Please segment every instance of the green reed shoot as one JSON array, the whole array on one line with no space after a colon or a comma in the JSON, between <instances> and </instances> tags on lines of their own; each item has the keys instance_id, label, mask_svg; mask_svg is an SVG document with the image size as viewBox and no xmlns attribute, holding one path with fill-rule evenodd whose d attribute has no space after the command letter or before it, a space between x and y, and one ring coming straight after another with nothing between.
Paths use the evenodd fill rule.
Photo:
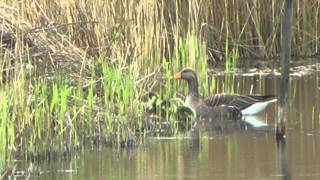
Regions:
<instances>
[{"instance_id":1,"label":"green reed shoot","mask_svg":"<svg viewBox=\"0 0 320 180\"><path fill-rule=\"evenodd\" d=\"M236 60L238 57L238 47L236 46L232 48L231 55L229 52L229 44L227 40L225 51L226 49L225 58L226 56L225 69L225 73L226 73L225 77L224 86L224 90L225 92L234 93L235 89L235 76Z\"/></svg>"}]
</instances>

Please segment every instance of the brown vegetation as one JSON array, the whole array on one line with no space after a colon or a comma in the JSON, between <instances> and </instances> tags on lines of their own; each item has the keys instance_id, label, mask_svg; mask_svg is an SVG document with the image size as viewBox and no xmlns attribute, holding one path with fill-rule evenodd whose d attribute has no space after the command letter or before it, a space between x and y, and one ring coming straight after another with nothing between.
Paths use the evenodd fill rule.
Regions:
<instances>
[{"instance_id":1,"label":"brown vegetation","mask_svg":"<svg viewBox=\"0 0 320 180\"><path fill-rule=\"evenodd\" d=\"M40 72L44 71L48 73L59 70L75 77L80 77L84 74L89 74L87 67L92 62L92 58L103 54L108 62L117 64L118 68L123 68L130 64L135 69L151 71L165 58L170 61L179 43L179 39L184 39L194 33L199 41L205 43L209 62L213 62L225 59L226 45L238 47L240 57L268 57L279 56L280 46L280 30L283 5L282 1L255 0L245 1L234 1L230 0L220 1L163 1L149 0L145 1L133 0L122 1L118 0L114 1L86 1L82 0L74 1L49 0L43 1L22 1L12 0L8 1L2 0L0 7L2 50L2 59L6 60L2 72L21 67L17 62L31 63ZM294 16L293 51L294 55L317 55L319 47L319 2L299 0L295 2ZM8 53L5 49L11 49Z\"/></svg>"}]
</instances>

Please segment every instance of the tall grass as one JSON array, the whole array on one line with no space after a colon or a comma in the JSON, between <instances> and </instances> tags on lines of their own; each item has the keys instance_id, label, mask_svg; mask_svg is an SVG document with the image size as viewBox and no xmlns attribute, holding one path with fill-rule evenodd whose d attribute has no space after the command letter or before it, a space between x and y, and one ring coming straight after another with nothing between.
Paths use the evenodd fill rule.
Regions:
<instances>
[{"instance_id":1,"label":"tall grass","mask_svg":"<svg viewBox=\"0 0 320 180\"><path fill-rule=\"evenodd\" d=\"M239 57L269 57L278 56L280 51L280 30L283 1L270 1L265 0L261 1L255 0L246 2L226 0L222 1L201 1L197 0L192 2L160 1L100 1L88 2L83 0L75 1L52 1L42 2L28 1L20 2L2 0L2 4L12 9L11 14L18 10L21 26L26 22L37 27L46 27L50 25L57 28L57 31L67 35L65 38L71 41L77 46L87 50L90 55L106 53L122 67L132 63L140 67L145 67L149 65L145 70L150 71L157 65L156 61L149 63L155 59L156 49L160 50L160 59L171 57L180 37L184 38L192 31L197 37L206 44L210 60L215 61L217 57L224 56L226 39L237 42ZM298 55L311 55L317 53L319 41L318 35L319 3L308 2L298 0L295 5L295 18L293 42L294 52ZM233 43L228 45L232 47Z\"/></svg>"},{"instance_id":2,"label":"tall grass","mask_svg":"<svg viewBox=\"0 0 320 180\"><path fill-rule=\"evenodd\" d=\"M62 76L58 76L50 80L40 79L35 83L27 87L24 80L18 80L7 86L1 88L0 125L1 135L1 155L5 155L4 149L10 151L19 149L24 154L29 154L36 155L48 151L53 152L62 150L67 153L74 149L86 139L96 142L109 142L115 145L128 145L129 142L135 141L134 132L137 128L141 120L140 106L137 93L134 88L134 83L133 76L126 70L120 70L103 62L101 62L92 68L95 75L92 78L87 86L74 86L70 85L69 81ZM101 65L102 71L98 72ZM97 76L97 80L92 79Z\"/></svg>"}]
</instances>

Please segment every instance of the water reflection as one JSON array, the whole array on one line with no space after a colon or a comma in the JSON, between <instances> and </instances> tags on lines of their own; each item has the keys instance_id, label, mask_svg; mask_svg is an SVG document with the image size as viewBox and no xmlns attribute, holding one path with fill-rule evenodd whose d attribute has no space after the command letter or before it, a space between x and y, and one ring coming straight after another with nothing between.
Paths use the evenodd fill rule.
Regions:
<instances>
[{"instance_id":1,"label":"water reflection","mask_svg":"<svg viewBox=\"0 0 320 180\"><path fill-rule=\"evenodd\" d=\"M320 148L319 137L315 136L305 135L295 131L290 131L285 142L276 143L274 134L269 132L263 132L259 133L253 132L238 132L221 134L213 137L205 136L201 139L198 146L193 146L191 139L165 139L161 140L157 139L149 139L147 147L143 147L128 149L114 149L102 147L96 150L88 150L79 155L63 161L43 162L35 162L33 166L33 171L30 176L31 179L144 179L205 179L227 179L280 180L303 179L320 179L320 157L319 153ZM18 164L17 169L21 171L27 171L30 164L27 162L15 162ZM27 175L18 177L25 179Z\"/></svg>"},{"instance_id":2,"label":"water reflection","mask_svg":"<svg viewBox=\"0 0 320 180\"><path fill-rule=\"evenodd\" d=\"M291 180L291 175L289 169L288 161L287 156L286 144L286 140L285 139L281 139L277 141L277 156L278 164L280 167L280 174L283 178L283 180Z\"/></svg>"},{"instance_id":3,"label":"water reflection","mask_svg":"<svg viewBox=\"0 0 320 180\"><path fill-rule=\"evenodd\" d=\"M253 127L257 129L261 129L270 127L270 125L269 125L265 122L261 116L244 116L243 118L243 122L244 121L248 123L253 126Z\"/></svg>"}]
</instances>

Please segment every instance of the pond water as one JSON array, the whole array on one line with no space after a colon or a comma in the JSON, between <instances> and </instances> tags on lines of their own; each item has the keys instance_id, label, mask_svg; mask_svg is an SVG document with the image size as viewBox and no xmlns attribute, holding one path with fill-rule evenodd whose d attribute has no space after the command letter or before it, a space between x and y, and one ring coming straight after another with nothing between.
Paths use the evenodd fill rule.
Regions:
<instances>
[{"instance_id":1,"label":"pond water","mask_svg":"<svg viewBox=\"0 0 320 180\"><path fill-rule=\"evenodd\" d=\"M89 149L67 159L48 162L33 162L32 167L32 172L29 177L25 174L7 178L27 179L74 179L117 179L162 180L199 179L203 180L210 179L229 180L233 179L256 180L294 179L315 180L320 180L320 75L319 70L308 74L291 76L287 123L287 134L285 143L276 144L274 132L264 132L240 131L217 134L213 136L208 133L204 132L199 144L195 145L189 138L161 139L151 138L146 141L145 145L136 148L120 149L115 149L104 147ZM237 92L243 94L273 94L278 95L280 78L277 74L255 75L237 75L235 82ZM261 120L269 124L274 125L276 118L277 103L258 116ZM26 172L31 169L30 162L17 161L16 171ZM217 76L217 83L219 87L223 81L223 76Z\"/></svg>"}]
</instances>

